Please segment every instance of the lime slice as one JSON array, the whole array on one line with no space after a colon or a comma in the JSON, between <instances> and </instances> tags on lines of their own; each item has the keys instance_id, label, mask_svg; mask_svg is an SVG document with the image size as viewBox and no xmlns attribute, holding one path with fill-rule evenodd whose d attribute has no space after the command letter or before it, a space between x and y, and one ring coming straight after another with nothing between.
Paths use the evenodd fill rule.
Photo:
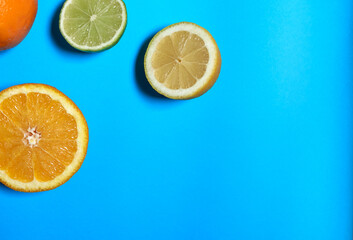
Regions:
<instances>
[{"instance_id":1,"label":"lime slice","mask_svg":"<svg viewBox=\"0 0 353 240\"><path fill-rule=\"evenodd\" d=\"M63 36L71 46L79 50L89 52L95 52L105 50L111 48L118 42L125 30L127 21L127 13L125 5L122 0L67 0L64 4L60 14L59 27Z\"/></svg>"}]
</instances>

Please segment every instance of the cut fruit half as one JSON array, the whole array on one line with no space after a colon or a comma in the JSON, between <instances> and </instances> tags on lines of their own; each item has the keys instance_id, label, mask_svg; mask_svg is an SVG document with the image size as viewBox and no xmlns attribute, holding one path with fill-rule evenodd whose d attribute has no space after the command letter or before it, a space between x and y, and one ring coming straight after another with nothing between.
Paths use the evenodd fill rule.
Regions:
<instances>
[{"instance_id":1,"label":"cut fruit half","mask_svg":"<svg viewBox=\"0 0 353 240\"><path fill-rule=\"evenodd\" d=\"M24 84L22 85L14 86L0 92L0 181L7 186L15 190L27 192L33 192L49 190L57 187L63 184L75 174L80 167L85 157L88 144L88 129L86 121L78 107L66 96L55 88L42 84Z\"/></svg>"},{"instance_id":2,"label":"cut fruit half","mask_svg":"<svg viewBox=\"0 0 353 240\"><path fill-rule=\"evenodd\" d=\"M153 88L161 94L169 98L176 99L188 99L197 97L203 94L213 86L219 75L221 67L221 55L215 40L207 30L193 23L181 22L170 26L162 30L154 36L150 43L146 52L144 61L146 77Z\"/></svg>"},{"instance_id":3,"label":"cut fruit half","mask_svg":"<svg viewBox=\"0 0 353 240\"><path fill-rule=\"evenodd\" d=\"M125 30L127 22L127 13L125 5L122 0L67 0L64 4L60 14L59 27L63 36L71 46L79 50L89 52L95 52L105 50L111 48L118 42Z\"/></svg>"}]
</instances>

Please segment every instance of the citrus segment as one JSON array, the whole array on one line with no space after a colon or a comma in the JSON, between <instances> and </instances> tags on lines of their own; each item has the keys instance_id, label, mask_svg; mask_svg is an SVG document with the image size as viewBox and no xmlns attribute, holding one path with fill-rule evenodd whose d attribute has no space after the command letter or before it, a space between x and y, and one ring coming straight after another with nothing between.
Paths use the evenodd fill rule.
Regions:
<instances>
[{"instance_id":1,"label":"citrus segment","mask_svg":"<svg viewBox=\"0 0 353 240\"><path fill-rule=\"evenodd\" d=\"M0 144L2 141L6 141L7 142L11 140L15 140L23 136L23 134L21 130L17 127L14 126L12 122L11 123L8 117L6 117L0 110L0 123L1 121L0 128Z\"/></svg>"},{"instance_id":2,"label":"citrus segment","mask_svg":"<svg viewBox=\"0 0 353 240\"><path fill-rule=\"evenodd\" d=\"M32 160L33 158L32 156L33 152L20 146L20 145L15 146L17 147L9 148L13 151L9 154L5 155L8 161L7 168L7 175L11 178L18 181L27 183L33 181L34 176Z\"/></svg>"},{"instance_id":3,"label":"citrus segment","mask_svg":"<svg viewBox=\"0 0 353 240\"><path fill-rule=\"evenodd\" d=\"M28 125L26 117L27 113L26 102L26 95L24 94L18 94L18 95L5 99L0 105L0 112L15 126L19 128L24 128Z\"/></svg>"},{"instance_id":4,"label":"citrus segment","mask_svg":"<svg viewBox=\"0 0 353 240\"><path fill-rule=\"evenodd\" d=\"M28 107L29 117L34 121L38 123L37 128L39 132L46 132L46 139L62 139L60 140L68 139L75 140L77 137L77 124L73 116L67 113L65 109L59 101L52 100L47 94L33 93L27 94L28 98Z\"/></svg>"},{"instance_id":5,"label":"citrus segment","mask_svg":"<svg viewBox=\"0 0 353 240\"><path fill-rule=\"evenodd\" d=\"M170 26L162 30L151 40L145 56L145 71L147 79L155 90L169 98L178 99L187 99L197 97L201 95L211 88L217 79L220 72L221 64L221 56L217 45L215 41L208 31L195 24L186 22L182 22Z\"/></svg>"},{"instance_id":6,"label":"citrus segment","mask_svg":"<svg viewBox=\"0 0 353 240\"><path fill-rule=\"evenodd\" d=\"M45 151L40 148L34 150L35 157L32 158L33 162L35 178L39 181L46 182L44 181L49 181L54 179L61 174L62 174L65 169L65 165L63 164L57 159L49 154Z\"/></svg>"},{"instance_id":7,"label":"citrus segment","mask_svg":"<svg viewBox=\"0 0 353 240\"><path fill-rule=\"evenodd\" d=\"M41 142L41 149L47 153L60 161L63 165L68 166L73 160L77 151L77 145L75 141L69 140L49 140L43 139Z\"/></svg>"},{"instance_id":8,"label":"citrus segment","mask_svg":"<svg viewBox=\"0 0 353 240\"><path fill-rule=\"evenodd\" d=\"M67 0L62 8L60 16L60 31L69 44L77 49L84 51L92 51L90 52L105 50L115 45L121 37L126 27L127 19L126 7L122 0Z\"/></svg>"},{"instance_id":9,"label":"citrus segment","mask_svg":"<svg viewBox=\"0 0 353 240\"><path fill-rule=\"evenodd\" d=\"M7 89L0 93L0 181L6 185L16 190L23 191L42 191L52 189L66 182L78 169L82 163L86 154L88 139L88 130L86 122L81 112L71 100L59 91L49 86L41 84L24 84Z\"/></svg>"}]
</instances>

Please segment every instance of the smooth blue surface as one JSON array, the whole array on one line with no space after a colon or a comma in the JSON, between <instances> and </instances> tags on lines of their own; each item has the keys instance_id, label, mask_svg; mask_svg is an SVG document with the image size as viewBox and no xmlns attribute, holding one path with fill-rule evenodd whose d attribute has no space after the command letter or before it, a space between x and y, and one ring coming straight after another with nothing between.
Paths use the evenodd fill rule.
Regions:
<instances>
[{"instance_id":1,"label":"smooth blue surface","mask_svg":"<svg viewBox=\"0 0 353 240\"><path fill-rule=\"evenodd\" d=\"M57 25L62 1L39 0L39 10L34 26L25 40L14 49L0 53L0 89L21 83L34 82L50 84L68 95L84 113L90 129L90 139L87 157L81 169L68 183L54 190L41 193L18 193L0 185L0 239L66 239L179 240L183 239L222 240L352 240L352 234L353 88L352 84L353 72L353 2L346 0L335 1L329 0L227 0L223 1L185 0L172 1L152 0L146 1L126 0L128 12L128 26L122 39L113 49L97 54L84 54L71 49L60 36ZM191 101L174 101L163 98L154 93L144 78L142 59L146 42L161 28L180 21L192 21L208 29L217 41L223 58L222 70L216 85L206 94Z\"/></svg>"}]
</instances>

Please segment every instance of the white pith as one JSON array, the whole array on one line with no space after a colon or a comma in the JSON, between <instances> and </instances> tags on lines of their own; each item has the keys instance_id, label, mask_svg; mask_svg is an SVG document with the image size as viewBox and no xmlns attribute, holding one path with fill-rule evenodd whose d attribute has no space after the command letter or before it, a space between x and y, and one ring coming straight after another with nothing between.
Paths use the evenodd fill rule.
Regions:
<instances>
[{"instance_id":1,"label":"white pith","mask_svg":"<svg viewBox=\"0 0 353 240\"><path fill-rule=\"evenodd\" d=\"M196 25L191 23L183 22L172 26L163 30L156 35L150 44L145 60L147 74L149 80L156 90L161 93L167 93L169 96L177 98L182 97L187 97L191 96L201 88L207 83L211 75L216 67L216 61L218 48L209 33L204 29ZM155 77L155 71L152 65L152 58L156 48L160 41L164 38L178 31L186 31L197 35L204 40L205 44L209 54L209 59L206 70L204 74L194 85L189 88L183 89L171 89L167 87L162 83L159 82Z\"/></svg>"},{"instance_id":2,"label":"white pith","mask_svg":"<svg viewBox=\"0 0 353 240\"><path fill-rule=\"evenodd\" d=\"M64 4L63 9L62 7L59 26L64 37L70 44L72 46L78 49L82 49L84 51L98 51L106 48L114 44L121 35L125 28L127 20L127 14L126 10L125 5L121 0L113 0L120 4L122 10L121 17L122 22L119 29L117 30L115 34L110 41L101 44L96 46L80 45L71 40L71 37L66 34L65 29L63 24L64 22L64 14L66 10L66 8L70 6L75 0L67 0ZM94 21L95 20L97 16L95 14L91 16L90 21Z\"/></svg>"},{"instance_id":3,"label":"white pith","mask_svg":"<svg viewBox=\"0 0 353 240\"><path fill-rule=\"evenodd\" d=\"M17 94L25 94L35 92L44 94L48 94L53 100L59 101L64 108L65 108L66 112L73 116L76 121L77 125L78 136L76 140L77 144L77 151L71 164L66 167L63 173L52 180L45 182L38 181L34 176L33 181L25 183L11 178L6 174L5 170L0 170L0 180L4 181L7 185L12 186L16 186L16 190L27 191L36 191L47 190L47 188L52 188L53 184L62 183L68 180L72 175L73 171L77 170L82 163L81 159L86 155L86 149L82 148L83 143L88 141L87 136L86 129L78 127L81 126L86 125L86 122L83 116L77 112L73 105L68 102L66 97L62 95L56 91L43 87L39 87L37 86L34 88L31 86L22 85L10 91L4 90L0 97L0 103L7 98Z\"/></svg>"},{"instance_id":4,"label":"white pith","mask_svg":"<svg viewBox=\"0 0 353 240\"><path fill-rule=\"evenodd\" d=\"M95 13L94 16L93 14L90 18L90 21L92 21L96 20L97 16Z\"/></svg>"},{"instance_id":5,"label":"white pith","mask_svg":"<svg viewBox=\"0 0 353 240\"><path fill-rule=\"evenodd\" d=\"M30 146L32 148L38 146L38 144L41 139L41 133L39 132L37 132L36 127L30 127L25 131L24 135L23 142L26 146Z\"/></svg>"}]
</instances>

